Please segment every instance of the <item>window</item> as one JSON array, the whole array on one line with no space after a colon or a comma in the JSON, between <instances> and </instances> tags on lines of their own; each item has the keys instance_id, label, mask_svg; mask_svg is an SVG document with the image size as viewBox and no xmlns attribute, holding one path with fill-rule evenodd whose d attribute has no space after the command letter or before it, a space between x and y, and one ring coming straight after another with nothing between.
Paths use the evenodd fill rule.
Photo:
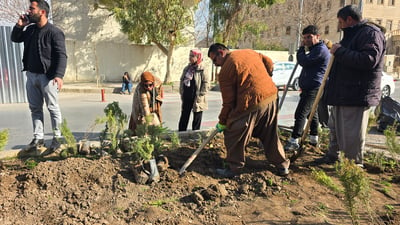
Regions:
<instances>
[{"instance_id":1,"label":"window","mask_svg":"<svg viewBox=\"0 0 400 225\"><path fill-rule=\"evenodd\" d=\"M372 4L373 2L373 0L367 0L366 3Z\"/></svg>"},{"instance_id":2,"label":"window","mask_svg":"<svg viewBox=\"0 0 400 225\"><path fill-rule=\"evenodd\" d=\"M278 33L278 28L279 27L275 26L274 31L275 35L279 34Z\"/></svg>"},{"instance_id":3,"label":"window","mask_svg":"<svg viewBox=\"0 0 400 225\"><path fill-rule=\"evenodd\" d=\"M394 6L395 4L395 0L388 0L388 5L390 6Z\"/></svg>"},{"instance_id":4,"label":"window","mask_svg":"<svg viewBox=\"0 0 400 225\"><path fill-rule=\"evenodd\" d=\"M329 34L329 26L325 26L324 34Z\"/></svg>"},{"instance_id":5,"label":"window","mask_svg":"<svg viewBox=\"0 0 400 225\"><path fill-rule=\"evenodd\" d=\"M377 24L382 25L382 20L381 19L377 19L376 22Z\"/></svg>"},{"instance_id":6,"label":"window","mask_svg":"<svg viewBox=\"0 0 400 225\"><path fill-rule=\"evenodd\" d=\"M377 3L380 4L384 4L384 0L378 0Z\"/></svg>"},{"instance_id":7,"label":"window","mask_svg":"<svg viewBox=\"0 0 400 225\"><path fill-rule=\"evenodd\" d=\"M346 1L345 0L341 0L340 3L340 7L344 7L346 3Z\"/></svg>"},{"instance_id":8,"label":"window","mask_svg":"<svg viewBox=\"0 0 400 225\"><path fill-rule=\"evenodd\" d=\"M393 21L389 20L386 22L386 28L388 31L392 31L392 22Z\"/></svg>"},{"instance_id":9,"label":"window","mask_svg":"<svg viewBox=\"0 0 400 225\"><path fill-rule=\"evenodd\" d=\"M292 27L288 26L286 28L286 35L290 35L291 33L291 28Z\"/></svg>"},{"instance_id":10,"label":"window","mask_svg":"<svg viewBox=\"0 0 400 225\"><path fill-rule=\"evenodd\" d=\"M351 4L358 4L357 1L358 0L351 0Z\"/></svg>"}]
</instances>

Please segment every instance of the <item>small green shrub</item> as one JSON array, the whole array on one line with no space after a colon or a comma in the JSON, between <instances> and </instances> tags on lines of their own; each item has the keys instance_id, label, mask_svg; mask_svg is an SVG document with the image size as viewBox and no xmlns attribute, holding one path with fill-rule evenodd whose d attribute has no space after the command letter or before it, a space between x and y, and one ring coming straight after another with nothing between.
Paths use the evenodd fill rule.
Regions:
<instances>
[{"instance_id":1,"label":"small green shrub","mask_svg":"<svg viewBox=\"0 0 400 225\"><path fill-rule=\"evenodd\" d=\"M388 127L385 131L384 129L384 134L386 138L386 146L387 146L389 151L393 154L400 154L400 144L398 140L397 139L397 131L396 131L398 124L396 123L392 126L388 126Z\"/></svg>"},{"instance_id":2,"label":"small green shrub","mask_svg":"<svg viewBox=\"0 0 400 225\"><path fill-rule=\"evenodd\" d=\"M318 170L314 168L312 168L312 170L311 174L314 179L319 183L338 193L342 192L340 189L333 181L323 170Z\"/></svg>"},{"instance_id":3,"label":"small green shrub","mask_svg":"<svg viewBox=\"0 0 400 225\"><path fill-rule=\"evenodd\" d=\"M367 209L371 216L370 205L369 207L370 197L370 192L369 181L364 171L352 161L349 160L341 155L341 160L336 164L335 168L342 185L344 188L344 202L350 216L352 220L352 224L359 224L358 205L362 204L364 209Z\"/></svg>"},{"instance_id":4,"label":"small green shrub","mask_svg":"<svg viewBox=\"0 0 400 225\"><path fill-rule=\"evenodd\" d=\"M9 130L7 129L3 129L5 130L1 130L0 133L0 151L3 150L6 145L7 145L9 136Z\"/></svg>"},{"instance_id":5,"label":"small green shrub","mask_svg":"<svg viewBox=\"0 0 400 225\"><path fill-rule=\"evenodd\" d=\"M75 138L68 126L67 121L64 117L63 122L61 125L61 133L63 134L67 147L67 152L66 157L70 156L74 156L77 155L77 143Z\"/></svg>"},{"instance_id":6,"label":"small green shrub","mask_svg":"<svg viewBox=\"0 0 400 225\"><path fill-rule=\"evenodd\" d=\"M98 124L105 123L105 129L101 133L100 137L101 143L103 148L108 148L109 152L112 153L116 151L122 138L124 132L124 128L128 120L126 115L119 106L119 102L114 102L107 105L104 110L105 116L96 119L95 123Z\"/></svg>"}]
</instances>

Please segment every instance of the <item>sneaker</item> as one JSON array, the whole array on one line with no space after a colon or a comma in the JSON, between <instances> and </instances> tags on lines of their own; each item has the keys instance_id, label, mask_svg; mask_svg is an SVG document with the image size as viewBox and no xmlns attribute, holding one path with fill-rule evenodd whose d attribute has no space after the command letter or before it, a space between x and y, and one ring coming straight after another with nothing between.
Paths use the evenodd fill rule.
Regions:
<instances>
[{"instance_id":1,"label":"sneaker","mask_svg":"<svg viewBox=\"0 0 400 225\"><path fill-rule=\"evenodd\" d=\"M310 141L310 144L314 146L317 146L318 144L318 136L314 135L310 135L309 137Z\"/></svg>"},{"instance_id":2,"label":"sneaker","mask_svg":"<svg viewBox=\"0 0 400 225\"><path fill-rule=\"evenodd\" d=\"M59 155L61 152L61 143L59 141L60 138L53 137L52 142L50 146L46 151L42 153L42 156L49 156L51 154L55 156L59 156Z\"/></svg>"},{"instance_id":3,"label":"sneaker","mask_svg":"<svg viewBox=\"0 0 400 225\"><path fill-rule=\"evenodd\" d=\"M229 169L216 169L216 173L221 176L225 178L232 178L236 176L237 174L238 176L238 174Z\"/></svg>"},{"instance_id":4,"label":"sneaker","mask_svg":"<svg viewBox=\"0 0 400 225\"><path fill-rule=\"evenodd\" d=\"M277 170L278 170L277 174L279 175L277 176L287 176L289 173L289 169L287 168L278 168Z\"/></svg>"},{"instance_id":5,"label":"sneaker","mask_svg":"<svg viewBox=\"0 0 400 225\"><path fill-rule=\"evenodd\" d=\"M327 155L324 155L324 156L313 161L316 163L319 164L333 164L338 161L338 159Z\"/></svg>"},{"instance_id":6,"label":"sneaker","mask_svg":"<svg viewBox=\"0 0 400 225\"><path fill-rule=\"evenodd\" d=\"M29 150L34 148L36 149L44 146L44 139L38 139L34 138L29 144L27 147L28 150L29 148Z\"/></svg>"},{"instance_id":7,"label":"sneaker","mask_svg":"<svg viewBox=\"0 0 400 225\"><path fill-rule=\"evenodd\" d=\"M285 151L292 151L296 150L300 147L298 143L298 140L293 138L290 138L286 145L284 147Z\"/></svg>"}]
</instances>

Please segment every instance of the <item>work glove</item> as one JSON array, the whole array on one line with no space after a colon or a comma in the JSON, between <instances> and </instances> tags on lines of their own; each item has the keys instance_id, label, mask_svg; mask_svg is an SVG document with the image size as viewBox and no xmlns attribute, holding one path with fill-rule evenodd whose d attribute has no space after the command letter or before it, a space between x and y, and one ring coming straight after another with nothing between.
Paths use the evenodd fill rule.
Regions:
<instances>
[{"instance_id":1,"label":"work glove","mask_svg":"<svg viewBox=\"0 0 400 225\"><path fill-rule=\"evenodd\" d=\"M217 123L216 126L216 128L218 132L222 132L226 129L226 125L223 125L219 123Z\"/></svg>"}]
</instances>

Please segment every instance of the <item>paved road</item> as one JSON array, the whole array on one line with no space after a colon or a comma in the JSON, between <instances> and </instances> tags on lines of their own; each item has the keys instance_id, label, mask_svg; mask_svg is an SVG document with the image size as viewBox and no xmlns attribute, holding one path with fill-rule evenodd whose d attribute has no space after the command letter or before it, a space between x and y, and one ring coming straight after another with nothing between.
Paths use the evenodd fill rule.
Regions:
<instances>
[{"instance_id":1,"label":"paved road","mask_svg":"<svg viewBox=\"0 0 400 225\"><path fill-rule=\"evenodd\" d=\"M105 102L102 102L100 93L96 94L80 93L69 93L65 92L60 94L60 103L63 116L67 121L68 126L78 141L86 135L91 139L97 139L100 131L104 129L104 125L97 125L92 129L95 119L104 115L103 109L110 103L114 101L118 101L122 109L126 114L130 115L131 109L132 95L122 95L109 93L105 95ZM21 149L32 140L32 128L30 115L27 102L19 104L6 104L0 105L0 130L6 128L10 129L10 135L8 144L5 149ZM180 114L180 99L178 93L165 93L162 109L165 126L172 130L177 130L178 122ZM209 129L215 126L221 106L221 99L220 92L212 91L208 93L209 109L203 113L202 129ZM280 112L278 120L280 125L292 126L294 122L293 115L298 99L298 91L289 91ZM45 109L45 119L46 143L51 142L51 129L48 112ZM392 97L400 102L400 81L396 81L396 92ZM190 131L190 123L188 127Z\"/></svg>"}]
</instances>

